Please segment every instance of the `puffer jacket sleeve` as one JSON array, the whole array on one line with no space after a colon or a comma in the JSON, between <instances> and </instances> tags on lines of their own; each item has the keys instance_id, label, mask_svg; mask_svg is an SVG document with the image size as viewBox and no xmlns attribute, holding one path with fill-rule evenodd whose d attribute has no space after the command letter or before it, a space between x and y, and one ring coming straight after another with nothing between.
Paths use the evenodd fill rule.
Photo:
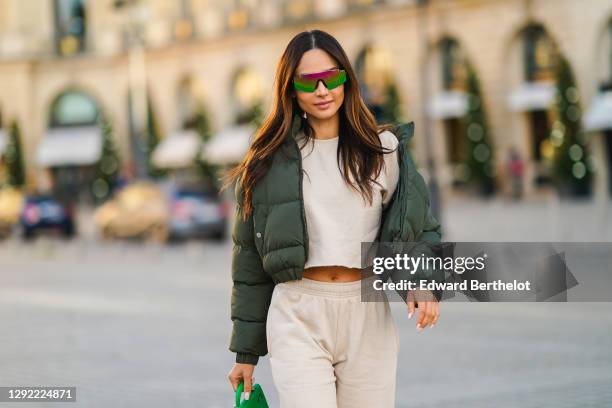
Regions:
<instances>
[{"instance_id":1,"label":"puffer jacket sleeve","mask_svg":"<svg viewBox=\"0 0 612 408\"><path fill-rule=\"evenodd\" d=\"M426 257L434 257L439 256L436 250L436 244L440 243L442 234L441 225L431 212L430 198L428 189L424 179L417 169L408 148L406 152L407 160L411 165L412 173L412 182L413 196L420 196L419 203L422 207L421 215L421 219L414 220L413 225L421 225L420 233L416 235L414 239L415 245L410 252L412 256L420 256L421 253ZM438 269L421 267L417 269L415 275L418 280L423 280L439 282L446 280L446 276L444 271ZM436 290L431 291L438 302L441 299L442 291Z\"/></svg>"},{"instance_id":2,"label":"puffer jacket sleeve","mask_svg":"<svg viewBox=\"0 0 612 408\"><path fill-rule=\"evenodd\" d=\"M422 254L429 258L439 256L436 250L436 244L441 243L441 227L438 221L432 214L428 203L425 217L423 221L423 230L421 234L415 238L416 244L412 251L413 256L418 256ZM418 280L424 280L438 282L444 282L447 278L445 270L430 268L419 268L415 274ZM440 301L442 294L442 290L430 290L436 299Z\"/></svg>"},{"instance_id":3,"label":"puffer jacket sleeve","mask_svg":"<svg viewBox=\"0 0 612 408\"><path fill-rule=\"evenodd\" d=\"M422 254L426 257L439 257L438 245L441 241L442 230L440 224L431 211L429 192L424 179L417 169L407 143L400 143L398 153L401 158L400 164L403 168L403 175L397 192L400 205L400 214L397 214L399 223L406 227L400 228L398 252L407 254L412 257L418 257ZM396 269L390 275L392 281L398 283L404 280L418 281L422 280L442 282L447 279L446 272L440 269L420 267L415 271L409 271L405 269ZM442 292L435 289L432 293L437 300L441 300ZM407 297L407 290L396 290L404 301ZM414 128L410 128L406 131L412 132Z\"/></svg>"},{"instance_id":4,"label":"puffer jacket sleeve","mask_svg":"<svg viewBox=\"0 0 612 408\"><path fill-rule=\"evenodd\" d=\"M231 268L233 284L231 295L231 317L233 324L229 349L236 353L236 363L257 364L259 357L267 354L266 329L266 318L274 287L274 283L269 275L264 271L261 259L254 243L254 228L252 212L245 222L242 218L242 190L239 180L235 187L236 203L235 221L232 233L233 246L231 264Z\"/></svg>"}]
</instances>

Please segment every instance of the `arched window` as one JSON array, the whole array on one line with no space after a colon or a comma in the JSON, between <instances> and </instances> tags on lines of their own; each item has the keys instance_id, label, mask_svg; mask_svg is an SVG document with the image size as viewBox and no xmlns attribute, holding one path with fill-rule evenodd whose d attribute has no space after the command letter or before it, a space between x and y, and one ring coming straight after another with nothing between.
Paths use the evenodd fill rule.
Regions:
<instances>
[{"instance_id":1,"label":"arched window","mask_svg":"<svg viewBox=\"0 0 612 408\"><path fill-rule=\"evenodd\" d=\"M368 89L378 91L382 91L391 80L392 63L390 53L385 49L368 45L361 53L357 61L357 74Z\"/></svg>"},{"instance_id":2,"label":"arched window","mask_svg":"<svg viewBox=\"0 0 612 408\"><path fill-rule=\"evenodd\" d=\"M234 79L232 94L236 110L236 123L245 123L253 121L257 106L261 104L263 95L261 82L258 75L250 68L244 68L239 70Z\"/></svg>"},{"instance_id":3,"label":"arched window","mask_svg":"<svg viewBox=\"0 0 612 408\"><path fill-rule=\"evenodd\" d=\"M465 59L461 48L456 40L452 39L446 39L441 42L440 48L442 67L442 78L443 88L446 90L461 90L465 89L465 79L466 75L465 70Z\"/></svg>"},{"instance_id":4,"label":"arched window","mask_svg":"<svg viewBox=\"0 0 612 408\"><path fill-rule=\"evenodd\" d=\"M348 0L348 5L349 9L357 9L364 8L379 4L384 2L384 0Z\"/></svg>"},{"instance_id":5,"label":"arched window","mask_svg":"<svg viewBox=\"0 0 612 408\"><path fill-rule=\"evenodd\" d=\"M359 79L361 93L368 107L379 122L394 122L399 114L397 110L399 103L399 96L393 79L392 68L392 59L390 54L387 49L373 46L366 46L363 51L359 54L355 65L356 69L356 74Z\"/></svg>"},{"instance_id":6,"label":"arched window","mask_svg":"<svg viewBox=\"0 0 612 408\"><path fill-rule=\"evenodd\" d=\"M56 98L52 105L50 115L50 127L96 125L99 114L98 106L94 99L88 95L80 91L66 91Z\"/></svg>"},{"instance_id":7,"label":"arched window","mask_svg":"<svg viewBox=\"0 0 612 408\"><path fill-rule=\"evenodd\" d=\"M253 25L253 18L258 8L260 1L258 0L227 0L228 7L227 20L227 28L230 30L241 30Z\"/></svg>"},{"instance_id":8,"label":"arched window","mask_svg":"<svg viewBox=\"0 0 612 408\"><path fill-rule=\"evenodd\" d=\"M179 10L178 17L174 25L174 35L176 39L180 40L184 40L193 37L194 33L194 22L192 6L192 0L180 0L178 3Z\"/></svg>"},{"instance_id":9,"label":"arched window","mask_svg":"<svg viewBox=\"0 0 612 408\"><path fill-rule=\"evenodd\" d=\"M186 77L180 82L178 92L178 113L179 127L183 129L193 128L195 125L196 115L203 102L202 87L201 83L192 77Z\"/></svg>"},{"instance_id":10,"label":"arched window","mask_svg":"<svg viewBox=\"0 0 612 408\"><path fill-rule=\"evenodd\" d=\"M468 111L467 63L465 53L459 42L450 36L441 39L436 48L436 54L432 54L433 58L431 68L437 74L432 80L436 85L436 90L429 103L429 110L432 117L440 120L443 131L447 162L452 173L452 186L461 186L466 180L466 151L467 147L466 130L466 115Z\"/></svg>"},{"instance_id":11,"label":"arched window","mask_svg":"<svg viewBox=\"0 0 612 408\"><path fill-rule=\"evenodd\" d=\"M523 35L524 47L524 72L526 81L533 82L543 80L550 80L554 78L554 72L557 56L556 48L554 43L543 27L539 25L531 25L526 28Z\"/></svg>"},{"instance_id":12,"label":"arched window","mask_svg":"<svg viewBox=\"0 0 612 408\"><path fill-rule=\"evenodd\" d=\"M610 74L611 79L612 77L612 22L611 20L608 24L608 34L610 47L609 48Z\"/></svg>"},{"instance_id":13,"label":"arched window","mask_svg":"<svg viewBox=\"0 0 612 408\"><path fill-rule=\"evenodd\" d=\"M283 7L283 12L285 20L289 22L297 21L305 19L311 17L313 14L313 0L289 0L284 2Z\"/></svg>"},{"instance_id":14,"label":"arched window","mask_svg":"<svg viewBox=\"0 0 612 408\"><path fill-rule=\"evenodd\" d=\"M612 91L612 19L608 24L607 28L606 39L605 43L607 46L608 62L607 77L607 81L602 86L602 90L607 91Z\"/></svg>"},{"instance_id":15,"label":"arched window","mask_svg":"<svg viewBox=\"0 0 612 408\"><path fill-rule=\"evenodd\" d=\"M2 112L0 109L0 172L3 170L2 167L2 160L6 145L7 142L3 124ZM0 180L2 180L2 175L0 174Z\"/></svg>"},{"instance_id":16,"label":"arched window","mask_svg":"<svg viewBox=\"0 0 612 408\"><path fill-rule=\"evenodd\" d=\"M86 38L86 7L85 0L54 0L56 35L56 48L58 53L65 56L73 55L85 50Z\"/></svg>"}]
</instances>

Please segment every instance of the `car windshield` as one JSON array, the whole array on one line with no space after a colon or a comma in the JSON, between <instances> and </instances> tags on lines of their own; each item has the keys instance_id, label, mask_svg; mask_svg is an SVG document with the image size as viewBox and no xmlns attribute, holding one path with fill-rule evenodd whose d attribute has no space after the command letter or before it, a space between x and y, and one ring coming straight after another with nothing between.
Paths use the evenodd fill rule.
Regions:
<instances>
[{"instance_id":1,"label":"car windshield","mask_svg":"<svg viewBox=\"0 0 612 408\"><path fill-rule=\"evenodd\" d=\"M217 198L218 193L213 190L206 189L197 187L178 187L175 192L175 197L180 198Z\"/></svg>"},{"instance_id":2,"label":"car windshield","mask_svg":"<svg viewBox=\"0 0 612 408\"><path fill-rule=\"evenodd\" d=\"M31 202L39 203L47 201L56 201L52 196L48 195L37 195L35 196L29 196L27 200Z\"/></svg>"},{"instance_id":3,"label":"car windshield","mask_svg":"<svg viewBox=\"0 0 612 408\"><path fill-rule=\"evenodd\" d=\"M129 186L120 191L118 195L118 200L123 206L132 207L138 206L145 202L153 200L159 200L163 198L163 194L162 191L153 186L147 185L132 185L134 186Z\"/></svg>"}]
</instances>

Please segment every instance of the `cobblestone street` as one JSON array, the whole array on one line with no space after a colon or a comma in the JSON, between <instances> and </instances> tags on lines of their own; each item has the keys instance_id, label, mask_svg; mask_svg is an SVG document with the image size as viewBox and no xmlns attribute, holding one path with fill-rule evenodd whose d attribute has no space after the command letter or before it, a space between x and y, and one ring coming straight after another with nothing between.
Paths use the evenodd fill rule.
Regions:
<instances>
[{"instance_id":1,"label":"cobblestone street","mask_svg":"<svg viewBox=\"0 0 612 408\"><path fill-rule=\"evenodd\" d=\"M87 235L69 242L43 237L25 245L15 237L0 244L0 377L0 386L77 386L77 404L53 404L52 406L104 407L230 407L233 393L226 377L234 359L227 346L231 325L229 318L229 256L231 244L193 241L178 245L160 246L126 242L102 243ZM612 303L474 303L450 302L442 304L440 321L436 328L417 333L400 303L391 304L402 337L397 392L397 407L612 407L612 351L609 346L612 329ZM502 202L458 201L444 211L445 240L489 240L612 241L612 230L592 207L570 204L556 209L544 201L520 205ZM255 373L256 382L262 384L272 408L278 405L267 358L261 359ZM29 407L51 406L30 402ZM4 402L1 407L23 406Z\"/></svg>"}]
</instances>

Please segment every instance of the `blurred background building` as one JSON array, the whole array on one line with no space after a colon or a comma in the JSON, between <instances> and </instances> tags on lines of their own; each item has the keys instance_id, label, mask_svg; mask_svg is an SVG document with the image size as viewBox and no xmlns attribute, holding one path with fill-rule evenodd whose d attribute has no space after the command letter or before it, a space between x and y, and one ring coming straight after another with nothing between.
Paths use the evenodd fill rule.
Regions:
<instances>
[{"instance_id":1,"label":"blurred background building","mask_svg":"<svg viewBox=\"0 0 612 408\"><path fill-rule=\"evenodd\" d=\"M435 164L423 173L435 172L442 195L462 194L467 181L478 176L487 181L479 189L486 194L510 194L518 178L527 196L547 192L556 169L551 163L559 148L573 159L568 170L576 180L584 179L588 185L572 191L608 199L612 189L612 4L606 0L293 0L0 0L0 155L11 154L11 127L19 131L26 185L34 190L59 185L85 203L87 189L101 177L97 173L105 151L115 151L114 160L106 160L102 171L128 177L142 175L152 168L178 168L199 158L222 164L236 162L246 147L245 139L271 103L275 66L289 39L302 30L319 28L340 39L362 80L364 96L380 122L415 120L415 158L421 167L430 154ZM571 105L566 116L580 127L569 146L569 131L557 106L564 102ZM569 81L559 81L559 60L565 60L570 69ZM209 148L203 148L195 133L212 135ZM100 181L95 189L101 196L113 186ZM9 174L5 156L0 174L5 183ZM427 70L427 84L421 84L419 66ZM432 149L429 153L424 139L429 137Z\"/></svg>"},{"instance_id":2,"label":"blurred background building","mask_svg":"<svg viewBox=\"0 0 612 408\"><path fill-rule=\"evenodd\" d=\"M338 38L356 68L367 104L380 122L414 121L416 132L410 148L431 190L433 208L440 210L443 242L612 242L612 0L0 0L0 322L0 384L77 386L82 407L227 407L234 399L226 376L235 358L229 351L232 240L227 238L232 214L231 189L218 196L218 172L241 159L252 135L270 106L276 64L291 37L303 30L322 29ZM401 335L396 407L421 406L468 407L612 407L611 302L576 302L597 281L586 279L568 293L569 302L446 302L437 328L418 335L400 303L391 302ZM573 273L582 265L582 276L609 276L609 246L585 245L575 259L565 254ZM261 360L255 375L272 406L279 406L267 358ZM213 240L157 245L192 235L209 235ZM34 236L42 230L53 230L69 240ZM116 238L144 237L146 244ZM612 293L601 285L592 293Z\"/></svg>"}]
</instances>

